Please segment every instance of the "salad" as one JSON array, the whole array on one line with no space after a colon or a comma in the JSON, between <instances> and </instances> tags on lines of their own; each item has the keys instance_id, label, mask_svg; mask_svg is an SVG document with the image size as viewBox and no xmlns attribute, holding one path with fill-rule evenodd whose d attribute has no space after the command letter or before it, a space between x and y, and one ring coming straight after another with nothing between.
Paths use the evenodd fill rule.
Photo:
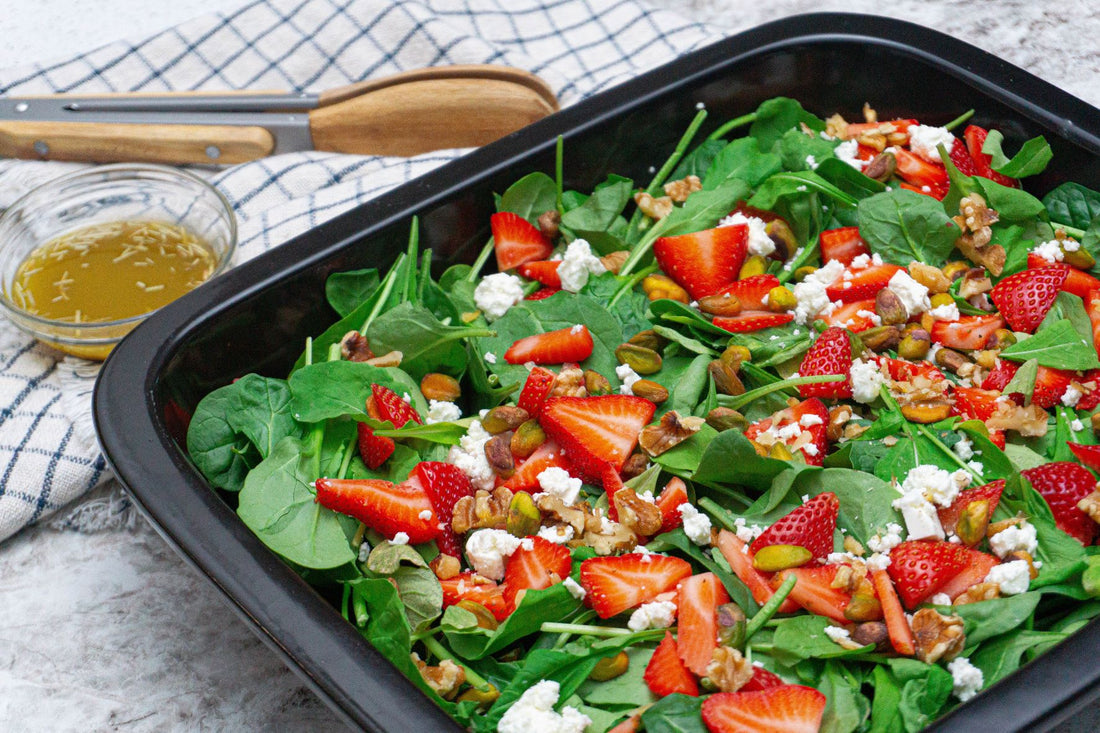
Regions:
<instances>
[{"instance_id":1,"label":"salad","mask_svg":"<svg viewBox=\"0 0 1100 733\"><path fill-rule=\"evenodd\" d=\"M1019 181L1043 171L1053 154L1041 137L1008 156L1001 133L969 123L971 112L941 127L912 119L818 117L790 98L776 98L700 137L708 113L701 109L672 155L646 185L612 174L589 193L565 189L563 144L553 173L526 174L497 197L490 239L473 265L455 264L436 277L413 220L407 247L387 272L370 269L331 275L325 293L340 320L309 342L287 379L248 374L204 397L191 419L186 444L196 468L235 503L239 517L264 543L332 599L372 645L462 726L474 731L916 731L1062 641L1100 612L1100 562L1097 558L1100 376L1100 193L1068 182L1037 199Z\"/></svg>"}]
</instances>

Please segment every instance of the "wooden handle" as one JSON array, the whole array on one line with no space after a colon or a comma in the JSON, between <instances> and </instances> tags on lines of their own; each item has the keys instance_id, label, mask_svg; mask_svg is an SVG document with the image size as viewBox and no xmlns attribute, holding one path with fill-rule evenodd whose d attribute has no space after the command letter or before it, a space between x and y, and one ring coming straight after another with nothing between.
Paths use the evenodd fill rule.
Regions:
<instances>
[{"instance_id":1,"label":"wooden handle","mask_svg":"<svg viewBox=\"0 0 1100 733\"><path fill-rule=\"evenodd\" d=\"M504 81L526 87L543 98L554 110L558 110L558 102L551 87L540 77L530 72L513 67L484 64L470 64L419 68L380 78L368 80L323 91L318 97L320 107L340 102L384 88L414 82L447 79L470 79Z\"/></svg>"},{"instance_id":2,"label":"wooden handle","mask_svg":"<svg viewBox=\"0 0 1100 733\"><path fill-rule=\"evenodd\" d=\"M270 155L274 148L274 138L265 128L257 127L199 125L113 124L69 122L0 121L0 156L27 159L58 160L89 162L113 162L122 160L170 164L216 163L229 164L244 162Z\"/></svg>"},{"instance_id":3,"label":"wooden handle","mask_svg":"<svg viewBox=\"0 0 1100 733\"><path fill-rule=\"evenodd\" d=\"M406 156L447 148L475 147L491 142L555 111L555 107L539 91L514 81L482 78L435 78L418 81L406 81L325 105L309 113L314 149L355 154Z\"/></svg>"}]
</instances>

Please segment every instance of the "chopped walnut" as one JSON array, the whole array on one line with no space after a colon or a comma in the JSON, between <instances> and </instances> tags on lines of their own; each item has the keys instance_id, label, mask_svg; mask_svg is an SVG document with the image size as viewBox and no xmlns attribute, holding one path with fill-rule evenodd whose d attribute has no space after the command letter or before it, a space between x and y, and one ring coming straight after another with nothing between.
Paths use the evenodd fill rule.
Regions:
<instances>
[{"instance_id":1,"label":"chopped walnut","mask_svg":"<svg viewBox=\"0 0 1100 733\"><path fill-rule=\"evenodd\" d=\"M848 122L839 114L835 114L826 119L826 134L831 137L838 139L848 139Z\"/></svg>"},{"instance_id":2,"label":"chopped walnut","mask_svg":"<svg viewBox=\"0 0 1100 733\"><path fill-rule=\"evenodd\" d=\"M619 522L636 534L642 536L648 536L656 534L660 529L663 523L663 517L660 510L654 502L643 499L632 489L624 487L615 492L613 500L618 513Z\"/></svg>"},{"instance_id":3,"label":"chopped walnut","mask_svg":"<svg viewBox=\"0 0 1100 733\"><path fill-rule=\"evenodd\" d=\"M865 551L863 545L853 537L845 534L843 541L843 550L857 556L862 556Z\"/></svg>"},{"instance_id":4,"label":"chopped walnut","mask_svg":"<svg viewBox=\"0 0 1100 733\"><path fill-rule=\"evenodd\" d=\"M993 415L984 422L990 430L1013 430L1026 437L1039 437L1045 435L1048 425L1048 416L1045 410L1034 404L1022 407L1010 400L1005 400L997 402L997 408Z\"/></svg>"},{"instance_id":5,"label":"chopped walnut","mask_svg":"<svg viewBox=\"0 0 1100 733\"><path fill-rule=\"evenodd\" d=\"M971 268L964 274L959 287L959 296L968 300L972 297L989 292L993 289L992 281L983 268Z\"/></svg>"},{"instance_id":6,"label":"chopped walnut","mask_svg":"<svg viewBox=\"0 0 1100 733\"><path fill-rule=\"evenodd\" d=\"M871 596L875 595L870 582L867 578L868 569L862 561L854 561L849 565L838 565L836 575L831 583L831 587L839 589L850 595L861 594Z\"/></svg>"},{"instance_id":7,"label":"chopped walnut","mask_svg":"<svg viewBox=\"0 0 1100 733\"><path fill-rule=\"evenodd\" d=\"M599 555L604 556L633 550L638 542L638 537L625 525L621 523L601 520L602 525L598 531L589 530L581 539L581 544L592 547Z\"/></svg>"},{"instance_id":8,"label":"chopped walnut","mask_svg":"<svg viewBox=\"0 0 1100 733\"><path fill-rule=\"evenodd\" d=\"M1100 490L1095 490L1090 494L1083 498L1078 502L1077 507L1091 518L1095 522L1100 523Z\"/></svg>"},{"instance_id":9,"label":"chopped walnut","mask_svg":"<svg viewBox=\"0 0 1100 733\"><path fill-rule=\"evenodd\" d=\"M575 365L563 367L555 379L547 397L588 397L583 369Z\"/></svg>"},{"instance_id":10,"label":"chopped walnut","mask_svg":"<svg viewBox=\"0 0 1100 733\"><path fill-rule=\"evenodd\" d=\"M687 200L688 196L693 193L702 189L702 184L700 178L694 175L690 175L685 178L667 183L663 186L664 192L673 202L682 203Z\"/></svg>"},{"instance_id":11,"label":"chopped walnut","mask_svg":"<svg viewBox=\"0 0 1100 733\"><path fill-rule=\"evenodd\" d=\"M726 646L719 646L712 652L712 658L706 669L706 677L722 692L735 692L742 688L752 677L754 672L753 664L736 649Z\"/></svg>"},{"instance_id":12,"label":"chopped walnut","mask_svg":"<svg viewBox=\"0 0 1100 733\"><path fill-rule=\"evenodd\" d=\"M982 582L974 585L953 600L953 605L962 605L1000 598L1000 587L998 583Z\"/></svg>"},{"instance_id":13,"label":"chopped walnut","mask_svg":"<svg viewBox=\"0 0 1100 733\"><path fill-rule=\"evenodd\" d=\"M648 457L641 453L633 453L626 461L622 469L621 474L624 480L628 480L641 474L649 468L650 463Z\"/></svg>"},{"instance_id":14,"label":"chopped walnut","mask_svg":"<svg viewBox=\"0 0 1100 733\"><path fill-rule=\"evenodd\" d=\"M438 666L430 666L421 660L414 651L411 657L425 681L435 692L445 699L451 699L466 680L465 670L449 659L443 659Z\"/></svg>"},{"instance_id":15,"label":"chopped walnut","mask_svg":"<svg viewBox=\"0 0 1100 733\"><path fill-rule=\"evenodd\" d=\"M997 212L989 208L984 199L979 194L972 194L960 200L960 214L952 218L962 231L955 244L969 261L988 269L995 276L1000 275L1003 270L1007 254L1002 246L990 244L992 233L990 225L998 221Z\"/></svg>"},{"instance_id":16,"label":"chopped walnut","mask_svg":"<svg viewBox=\"0 0 1100 733\"><path fill-rule=\"evenodd\" d=\"M445 553L440 553L429 563L429 567L439 580L446 580L455 577L461 572L461 564L458 558Z\"/></svg>"},{"instance_id":17,"label":"chopped walnut","mask_svg":"<svg viewBox=\"0 0 1100 733\"><path fill-rule=\"evenodd\" d=\"M552 521L572 527L577 538L585 533L589 514L587 503L576 506L566 505L560 497L547 493L541 493L536 500L537 508Z\"/></svg>"},{"instance_id":18,"label":"chopped walnut","mask_svg":"<svg viewBox=\"0 0 1100 733\"><path fill-rule=\"evenodd\" d=\"M647 192L639 192L634 195L635 202L640 210L648 217L655 220L659 220L669 215L673 208L673 200L668 196L663 196L659 198L655 198Z\"/></svg>"},{"instance_id":19,"label":"chopped walnut","mask_svg":"<svg viewBox=\"0 0 1100 733\"><path fill-rule=\"evenodd\" d=\"M702 417L683 417L677 411L673 410L664 414L658 424L645 427L639 435L639 444L642 449L651 456L656 457L689 438L700 430L705 421Z\"/></svg>"},{"instance_id":20,"label":"chopped walnut","mask_svg":"<svg viewBox=\"0 0 1100 733\"><path fill-rule=\"evenodd\" d=\"M826 433L827 439L831 442L835 442L842 437L844 429L852 418L853 412L851 408L847 405L838 405L829 409L828 415L829 419L826 429Z\"/></svg>"},{"instance_id":21,"label":"chopped walnut","mask_svg":"<svg viewBox=\"0 0 1100 733\"><path fill-rule=\"evenodd\" d=\"M948 661L955 658L965 647L964 621L956 615L945 616L930 608L922 608L913 615L911 625L916 646L916 657L927 664L933 664L941 659Z\"/></svg>"},{"instance_id":22,"label":"chopped walnut","mask_svg":"<svg viewBox=\"0 0 1100 733\"><path fill-rule=\"evenodd\" d=\"M363 362L367 361L375 356L369 346L367 339L360 332L352 330L345 334L340 343L341 358L347 361L358 362Z\"/></svg>"},{"instance_id":23,"label":"chopped walnut","mask_svg":"<svg viewBox=\"0 0 1100 733\"><path fill-rule=\"evenodd\" d=\"M599 258L601 263L605 269L614 274L618 274L619 271L628 259L630 254L628 250L617 250Z\"/></svg>"},{"instance_id":24,"label":"chopped walnut","mask_svg":"<svg viewBox=\"0 0 1100 733\"><path fill-rule=\"evenodd\" d=\"M504 487L496 487L492 493L479 489L474 496L462 497L454 506L452 528L457 534L464 534L473 529L484 529L489 528L502 529L506 528L509 507L514 493Z\"/></svg>"}]
</instances>

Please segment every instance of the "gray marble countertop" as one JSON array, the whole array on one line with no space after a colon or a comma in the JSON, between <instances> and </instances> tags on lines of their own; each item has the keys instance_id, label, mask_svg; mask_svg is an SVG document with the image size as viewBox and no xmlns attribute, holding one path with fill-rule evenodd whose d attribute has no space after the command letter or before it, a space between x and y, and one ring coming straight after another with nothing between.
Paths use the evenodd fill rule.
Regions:
<instances>
[{"instance_id":1,"label":"gray marble countertop","mask_svg":"<svg viewBox=\"0 0 1100 733\"><path fill-rule=\"evenodd\" d=\"M142 519L135 517L125 526L93 535L33 526L0 546L0 731L157 730L299 730L340 729L342 724L231 611L211 585L185 565ZM935 28L984 48L1096 105L1100 105L1100 58L1095 41L1100 35L1100 17L1092 0L1065 0L1056 3L1031 0L900 0L887 4L875 1L773 0L767 4L737 0L655 0L731 32L796 12L835 10L875 13L884 11ZM103 4L56 0L44 5L73 11ZM239 5L235 0L195 0L190 6L205 9ZM42 55L57 55L59 46L43 36ZM152 32L160 27L130 23L129 32ZM0 35L22 28L0 20ZM19 62L33 60L33 49L20 51ZM129 12L137 14L148 4L134 1ZM46 33L48 18L37 26ZM99 36L105 43L118 35ZM1079 730L1096 730L1090 722Z\"/></svg>"}]
</instances>

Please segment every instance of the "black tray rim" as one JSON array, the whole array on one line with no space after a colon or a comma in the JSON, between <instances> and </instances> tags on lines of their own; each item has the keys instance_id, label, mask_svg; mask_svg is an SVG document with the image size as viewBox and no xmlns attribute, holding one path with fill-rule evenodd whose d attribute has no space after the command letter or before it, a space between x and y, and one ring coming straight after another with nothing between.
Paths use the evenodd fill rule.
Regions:
<instances>
[{"instance_id":1,"label":"black tray rim","mask_svg":"<svg viewBox=\"0 0 1100 733\"><path fill-rule=\"evenodd\" d=\"M895 18L850 13L808 13L775 20L703 47L462 157L339 216L242 265L156 313L115 348L99 374L93 400L94 421L106 461L142 513L176 553L213 584L230 607L350 726L376 732L414 725L431 730L460 729L372 648L326 601L246 529L168 439L155 398L156 377L190 335L232 302L270 286L288 273L310 267L346 246L350 239L410 218L468 184L471 179L497 173L515 158L551 148L559 134L567 137L644 105L653 98L756 55L794 45L843 41L876 44L898 51L976 87L1052 131L1100 155L1100 113L1096 108L998 57L938 31ZM931 731L1048 729L1088 705L1100 687L1100 622L1098 618L1051 650L925 729Z\"/></svg>"}]
</instances>

